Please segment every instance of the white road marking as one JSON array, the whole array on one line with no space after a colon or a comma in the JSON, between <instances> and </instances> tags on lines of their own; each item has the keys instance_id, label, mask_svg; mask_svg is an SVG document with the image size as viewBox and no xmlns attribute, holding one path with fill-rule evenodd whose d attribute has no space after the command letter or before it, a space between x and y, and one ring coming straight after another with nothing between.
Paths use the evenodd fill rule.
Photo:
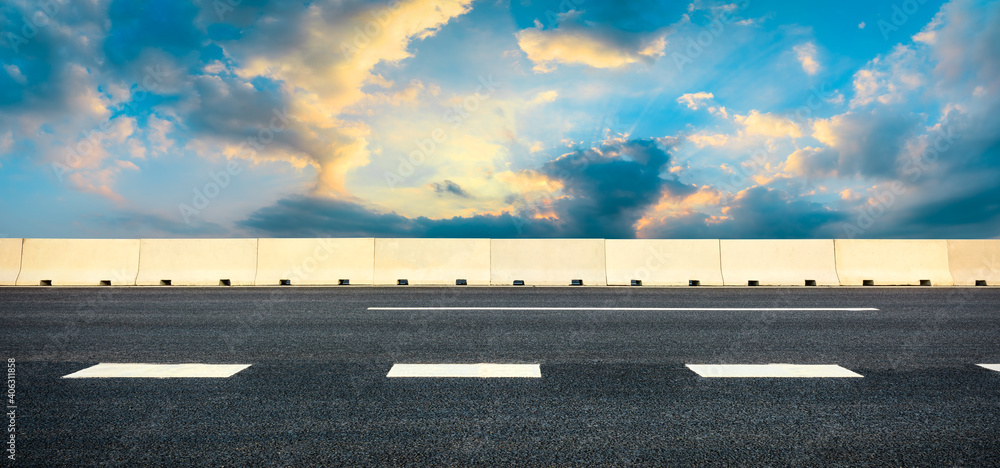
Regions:
<instances>
[{"instance_id":1,"label":"white road marking","mask_svg":"<svg viewBox=\"0 0 1000 468\"><path fill-rule=\"evenodd\" d=\"M977 364L978 366L994 371L1000 372L1000 364Z\"/></svg>"},{"instance_id":2,"label":"white road marking","mask_svg":"<svg viewBox=\"0 0 1000 468\"><path fill-rule=\"evenodd\" d=\"M845 378L859 378L863 376L837 365L806 365L784 364L749 365L702 365L686 364L687 367L702 377L711 378Z\"/></svg>"},{"instance_id":3,"label":"white road marking","mask_svg":"<svg viewBox=\"0 0 1000 468\"><path fill-rule=\"evenodd\" d=\"M394 364L388 373L386 377L391 378L420 377L447 378L541 378L540 364L501 364L479 363L477 364Z\"/></svg>"},{"instance_id":4,"label":"white road marking","mask_svg":"<svg viewBox=\"0 0 1000 468\"><path fill-rule=\"evenodd\" d=\"M651 308L609 307L368 307L369 311L492 311L849 311L853 312L864 311L878 311L878 308Z\"/></svg>"},{"instance_id":5,"label":"white road marking","mask_svg":"<svg viewBox=\"0 0 1000 468\"><path fill-rule=\"evenodd\" d=\"M82 378L227 378L251 366L250 364L157 364L135 363L102 363L70 374L62 377L71 379Z\"/></svg>"}]
</instances>

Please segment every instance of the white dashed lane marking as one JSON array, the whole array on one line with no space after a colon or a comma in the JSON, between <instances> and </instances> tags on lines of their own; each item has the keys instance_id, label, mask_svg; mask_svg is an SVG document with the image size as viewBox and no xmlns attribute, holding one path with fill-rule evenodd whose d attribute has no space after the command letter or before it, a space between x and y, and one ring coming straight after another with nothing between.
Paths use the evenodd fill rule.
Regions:
<instances>
[{"instance_id":1,"label":"white dashed lane marking","mask_svg":"<svg viewBox=\"0 0 1000 468\"><path fill-rule=\"evenodd\" d=\"M706 365L686 364L687 367L702 377L709 378L859 378L863 376L837 365L806 365L784 364L749 365Z\"/></svg>"},{"instance_id":2,"label":"white dashed lane marking","mask_svg":"<svg viewBox=\"0 0 1000 468\"><path fill-rule=\"evenodd\" d=\"M977 364L978 366L994 371L1000 372L1000 364Z\"/></svg>"},{"instance_id":3,"label":"white dashed lane marking","mask_svg":"<svg viewBox=\"0 0 1000 468\"><path fill-rule=\"evenodd\" d=\"M394 364L386 376L390 378L531 378L541 378L540 364L499 364L479 363L477 364Z\"/></svg>"},{"instance_id":4,"label":"white dashed lane marking","mask_svg":"<svg viewBox=\"0 0 1000 468\"><path fill-rule=\"evenodd\" d=\"M72 379L85 378L227 378L251 366L250 364L158 364L136 363L102 363L62 377Z\"/></svg>"},{"instance_id":5,"label":"white dashed lane marking","mask_svg":"<svg viewBox=\"0 0 1000 468\"><path fill-rule=\"evenodd\" d=\"M851 312L868 311L878 311L878 308L677 308L655 307L651 308L627 307L368 307L369 311L847 311Z\"/></svg>"}]
</instances>

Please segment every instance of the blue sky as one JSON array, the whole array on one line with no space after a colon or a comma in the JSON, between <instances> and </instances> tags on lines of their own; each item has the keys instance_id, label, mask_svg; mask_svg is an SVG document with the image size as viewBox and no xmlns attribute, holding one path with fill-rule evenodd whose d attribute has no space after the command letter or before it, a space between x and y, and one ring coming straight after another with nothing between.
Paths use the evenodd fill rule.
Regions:
<instances>
[{"instance_id":1,"label":"blue sky","mask_svg":"<svg viewBox=\"0 0 1000 468\"><path fill-rule=\"evenodd\" d=\"M1000 230L1000 1L777 2L537 0L270 1L266 0L42 1L12 0L0 8L0 237L353 237L862 238L995 238Z\"/></svg>"}]
</instances>

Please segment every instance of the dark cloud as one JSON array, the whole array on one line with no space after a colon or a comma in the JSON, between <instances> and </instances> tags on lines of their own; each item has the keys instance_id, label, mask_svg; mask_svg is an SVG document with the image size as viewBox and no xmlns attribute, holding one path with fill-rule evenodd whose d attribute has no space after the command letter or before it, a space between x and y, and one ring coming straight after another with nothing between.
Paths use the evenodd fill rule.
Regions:
<instances>
[{"instance_id":1,"label":"dark cloud","mask_svg":"<svg viewBox=\"0 0 1000 468\"><path fill-rule=\"evenodd\" d=\"M99 32L104 13L88 2L61 2L52 15L43 14L40 4L33 2L12 2L0 2L0 73L0 124L7 115L58 115L68 109L71 101L85 91L85 83L81 83L79 73L74 71L74 65L92 70L101 68L101 58L93 54L84 38L94 40ZM6 67L15 67L20 77L16 78L7 71ZM34 25L38 18L47 18L49 22L39 26Z\"/></svg>"},{"instance_id":2,"label":"dark cloud","mask_svg":"<svg viewBox=\"0 0 1000 468\"><path fill-rule=\"evenodd\" d=\"M838 224L847 218L844 214L833 210L822 204L791 196L786 192L764 187L754 187L741 193L729 207L728 215L732 221L722 223L712 231L720 238L832 238Z\"/></svg>"},{"instance_id":3,"label":"dark cloud","mask_svg":"<svg viewBox=\"0 0 1000 468\"><path fill-rule=\"evenodd\" d=\"M409 218L397 214L374 211L356 203L336 200L305 197L282 199L276 204L258 211L239 224L263 235L279 237L414 237L447 238L473 237L478 238L635 238L635 229L622 229L617 225L600 225L579 219L532 219L530 209L515 214L463 217L435 220L423 217ZM791 197L787 193L763 187L756 187L742 193L730 207L728 220L714 221L707 215L695 212L678 218L671 218L666 224L650 230L654 237L667 238L825 238L840 237L842 224L848 219L846 215L819 204ZM587 216L588 210L570 206L562 216Z\"/></svg>"},{"instance_id":4,"label":"dark cloud","mask_svg":"<svg viewBox=\"0 0 1000 468\"><path fill-rule=\"evenodd\" d=\"M451 194L463 198L474 198L458 184L450 180L445 180L441 183L435 182L431 184L431 185L436 193L440 195Z\"/></svg>"},{"instance_id":5,"label":"dark cloud","mask_svg":"<svg viewBox=\"0 0 1000 468\"><path fill-rule=\"evenodd\" d=\"M758 186L741 192L728 206L726 213L727 219L717 220L696 212L677 218L670 218L663 225L648 230L656 238L728 238L773 239L800 238L833 238L842 233L842 223L848 219L846 214L831 209L821 204L794 197L784 191Z\"/></svg>"},{"instance_id":6,"label":"dark cloud","mask_svg":"<svg viewBox=\"0 0 1000 468\"><path fill-rule=\"evenodd\" d=\"M553 222L545 220L529 220L506 213L498 216L455 217L450 219L434 220L422 217L412 219L393 213L387 213L371 210L355 202L309 197L293 197L280 200L274 205L259 210L239 224L263 235L279 237L376 237L491 238L540 237L558 237L560 232Z\"/></svg>"},{"instance_id":7,"label":"dark cloud","mask_svg":"<svg viewBox=\"0 0 1000 468\"><path fill-rule=\"evenodd\" d=\"M561 181L568 197L555 200L553 204L565 231L585 236L617 238L635 237L635 225L648 208L656 204L665 193L682 196L693 192L696 188L682 184L671 176L663 176L670 156L652 140L642 140L611 140L596 148L578 151L564 155L544 165L540 171L553 179Z\"/></svg>"},{"instance_id":8,"label":"dark cloud","mask_svg":"<svg viewBox=\"0 0 1000 468\"><path fill-rule=\"evenodd\" d=\"M276 111L284 113L288 109L287 97L277 90L261 91L255 87L247 86L244 80L231 76L201 76L191 79L190 100L192 105L185 120L189 128L196 132L239 140L256 134L262 129L268 127ZM274 136L280 140L287 137L280 133ZM278 125L284 126L279 120Z\"/></svg>"},{"instance_id":9,"label":"dark cloud","mask_svg":"<svg viewBox=\"0 0 1000 468\"><path fill-rule=\"evenodd\" d=\"M884 229L876 232L876 235L890 235L894 237L966 238L1000 238L1000 186L995 185L990 188L983 189L979 188L954 195L946 199L927 203L910 210L904 215L887 226L900 226L894 230ZM1000 178L1000 174L992 174L996 177Z\"/></svg>"},{"instance_id":10,"label":"dark cloud","mask_svg":"<svg viewBox=\"0 0 1000 468\"><path fill-rule=\"evenodd\" d=\"M144 49L155 48L177 56L187 55L198 48L204 34L197 28L194 21L199 11L198 7L189 1L181 0L148 0L140 2L129 0L116 0L110 5L108 16L111 26L104 44L106 56L114 63L119 64L135 59Z\"/></svg>"},{"instance_id":11,"label":"dark cloud","mask_svg":"<svg viewBox=\"0 0 1000 468\"><path fill-rule=\"evenodd\" d=\"M302 197L289 198L256 212L241 225L266 234L288 237L305 235L435 237L482 237L503 238L526 237L580 237L633 238L636 234L634 226L648 209L657 203L664 194L683 196L694 192L695 187L685 185L672 178L661 176L671 157L652 140L622 140L608 140L599 147L568 153L544 165L539 172L563 184L565 196L547 199L548 203L528 203L517 212L494 216L455 217L448 219L409 218L393 213L381 213L352 202ZM458 184L433 184L439 193L465 193Z\"/></svg>"},{"instance_id":12,"label":"dark cloud","mask_svg":"<svg viewBox=\"0 0 1000 468\"><path fill-rule=\"evenodd\" d=\"M1000 3L960 0L943 5L939 16L941 27L935 30L935 42L926 49L930 59L917 64L922 69L906 70L910 73L921 72L932 84L933 95L948 104L944 113L929 124L933 129L924 133L921 138L926 147L918 156L903 165L900 179L906 187L894 198L873 207L864 207L856 215L855 225L867 226L862 235L866 237L939 238L995 238L1000 236L1000 120L995 117L1000 113L1000 56L995 49L1000 36Z\"/></svg>"},{"instance_id":13,"label":"dark cloud","mask_svg":"<svg viewBox=\"0 0 1000 468\"><path fill-rule=\"evenodd\" d=\"M917 134L922 119L916 115L891 109L879 108L870 112L848 113L831 120L831 125L838 135L836 150L840 153L836 172L842 177L850 177L859 176L880 179L895 179L901 175L900 157L906 143Z\"/></svg>"},{"instance_id":14,"label":"dark cloud","mask_svg":"<svg viewBox=\"0 0 1000 468\"><path fill-rule=\"evenodd\" d=\"M156 214L128 210L108 215L101 214L82 217L82 221L95 229L103 236L110 232L112 237L127 238L162 237L194 238L201 237L228 237L233 234L230 230L216 223L201 220L185 223L180 217L176 219Z\"/></svg>"},{"instance_id":15,"label":"dark cloud","mask_svg":"<svg viewBox=\"0 0 1000 468\"><path fill-rule=\"evenodd\" d=\"M884 238L997 238L1000 234L1000 161L1000 134L987 119L953 119L950 124L956 127L946 130L954 135L954 140L945 151L924 153L921 160L908 165L904 179L907 183L894 192L884 188L876 206L863 205L852 212L850 232L862 231L857 237Z\"/></svg>"},{"instance_id":16,"label":"dark cloud","mask_svg":"<svg viewBox=\"0 0 1000 468\"><path fill-rule=\"evenodd\" d=\"M248 219L241 222L242 225L276 237L330 236L355 237L411 237L415 231L414 221L394 213L381 213L370 210L357 203L328 199L305 197L292 197L280 200L274 205L260 209L251 215Z\"/></svg>"}]
</instances>

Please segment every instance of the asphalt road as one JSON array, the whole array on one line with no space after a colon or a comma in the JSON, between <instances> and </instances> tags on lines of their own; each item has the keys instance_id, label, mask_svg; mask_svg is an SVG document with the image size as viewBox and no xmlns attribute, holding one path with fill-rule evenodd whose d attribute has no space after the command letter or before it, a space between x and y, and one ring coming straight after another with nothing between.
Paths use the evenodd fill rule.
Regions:
<instances>
[{"instance_id":1,"label":"asphalt road","mask_svg":"<svg viewBox=\"0 0 1000 468\"><path fill-rule=\"evenodd\" d=\"M17 465L539 465L794 465L995 466L1000 464L1000 374L975 365L1000 362L1000 288L360 288L163 288L0 288L0 358L16 358ZM101 362L253 364L228 379L64 379L60 377ZM394 363L541 363L539 379L386 379ZM845 379L714 379L699 377L684 364L838 364L865 377ZM369 307L734 308L878 308L874 311L420 310L373 310Z\"/></svg>"}]
</instances>

